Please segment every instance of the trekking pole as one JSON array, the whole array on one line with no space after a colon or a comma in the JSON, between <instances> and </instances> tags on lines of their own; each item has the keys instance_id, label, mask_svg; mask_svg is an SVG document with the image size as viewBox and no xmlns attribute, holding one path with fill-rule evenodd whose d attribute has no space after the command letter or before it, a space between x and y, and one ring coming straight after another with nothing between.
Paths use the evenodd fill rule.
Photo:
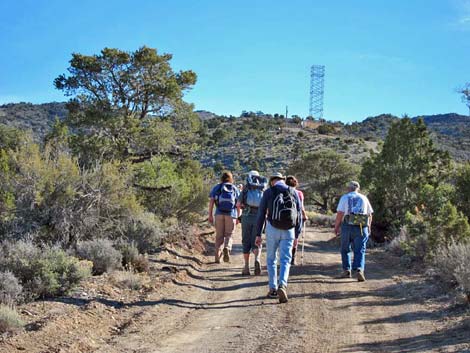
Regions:
<instances>
[{"instance_id":1,"label":"trekking pole","mask_svg":"<svg viewBox=\"0 0 470 353\"><path fill-rule=\"evenodd\" d=\"M303 266L304 262L304 252L305 240L306 226L304 226L302 234L302 242L301 259L301 266Z\"/></svg>"}]
</instances>

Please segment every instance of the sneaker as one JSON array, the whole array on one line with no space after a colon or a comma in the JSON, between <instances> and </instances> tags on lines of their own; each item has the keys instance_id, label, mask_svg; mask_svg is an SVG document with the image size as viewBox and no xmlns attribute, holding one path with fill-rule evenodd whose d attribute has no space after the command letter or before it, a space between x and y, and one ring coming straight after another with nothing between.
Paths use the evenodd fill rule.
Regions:
<instances>
[{"instance_id":1,"label":"sneaker","mask_svg":"<svg viewBox=\"0 0 470 353\"><path fill-rule=\"evenodd\" d=\"M230 257L229 250L228 248L224 248L223 251L223 260L224 262L228 262L230 261Z\"/></svg>"},{"instance_id":2,"label":"sneaker","mask_svg":"<svg viewBox=\"0 0 470 353\"><path fill-rule=\"evenodd\" d=\"M213 261L217 264L220 264L221 263L220 258L215 258L215 261Z\"/></svg>"},{"instance_id":3,"label":"sneaker","mask_svg":"<svg viewBox=\"0 0 470 353\"><path fill-rule=\"evenodd\" d=\"M288 301L287 290L285 286L283 285L281 285L278 290L279 302L282 303L287 303Z\"/></svg>"},{"instance_id":4,"label":"sneaker","mask_svg":"<svg viewBox=\"0 0 470 353\"><path fill-rule=\"evenodd\" d=\"M363 282L366 281L365 275L364 274L362 270L358 270L357 273L357 279L359 282Z\"/></svg>"},{"instance_id":5,"label":"sneaker","mask_svg":"<svg viewBox=\"0 0 470 353\"><path fill-rule=\"evenodd\" d=\"M248 267L244 267L244 269L242 271L242 275L245 276L249 276L251 275L250 271Z\"/></svg>"},{"instance_id":6,"label":"sneaker","mask_svg":"<svg viewBox=\"0 0 470 353\"><path fill-rule=\"evenodd\" d=\"M254 274L257 276L261 275L261 266L260 261L256 260L255 259L255 263L254 266L255 264Z\"/></svg>"},{"instance_id":7,"label":"sneaker","mask_svg":"<svg viewBox=\"0 0 470 353\"><path fill-rule=\"evenodd\" d=\"M267 295L268 298L278 298L278 292L274 289L270 289Z\"/></svg>"},{"instance_id":8,"label":"sneaker","mask_svg":"<svg viewBox=\"0 0 470 353\"><path fill-rule=\"evenodd\" d=\"M344 270L340 276L340 278L352 278L352 275L350 270Z\"/></svg>"}]
</instances>

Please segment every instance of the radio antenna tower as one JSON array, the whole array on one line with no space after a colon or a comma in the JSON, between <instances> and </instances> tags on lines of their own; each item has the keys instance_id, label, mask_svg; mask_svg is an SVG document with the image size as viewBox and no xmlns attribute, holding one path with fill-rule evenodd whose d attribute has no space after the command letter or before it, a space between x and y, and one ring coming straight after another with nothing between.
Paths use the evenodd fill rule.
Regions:
<instances>
[{"instance_id":1,"label":"radio antenna tower","mask_svg":"<svg viewBox=\"0 0 470 353\"><path fill-rule=\"evenodd\" d=\"M310 100L309 115L314 118L320 119L323 118L323 108L324 88L325 66L321 65L311 65L311 73L310 96Z\"/></svg>"}]
</instances>

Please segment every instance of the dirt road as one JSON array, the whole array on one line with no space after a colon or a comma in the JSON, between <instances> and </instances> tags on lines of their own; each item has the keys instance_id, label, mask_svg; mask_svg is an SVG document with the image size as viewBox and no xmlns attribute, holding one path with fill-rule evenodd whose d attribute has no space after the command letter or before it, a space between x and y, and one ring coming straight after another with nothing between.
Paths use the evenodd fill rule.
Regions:
<instances>
[{"instance_id":1,"label":"dirt road","mask_svg":"<svg viewBox=\"0 0 470 353\"><path fill-rule=\"evenodd\" d=\"M338 279L339 263L338 245L330 230L309 228L307 232L304 265L292 267L289 285L290 302L282 305L275 300L266 298L267 280L265 268L262 276L241 277L242 261L239 233L235 240L234 254L230 264L211 264L212 257L199 257L170 253L154 261L165 271L176 274L162 292L150 293L138 300L118 307L114 304L114 316L121 317L117 334L100 329L100 322L86 334L94 344L82 340L81 346L70 342L68 346L50 344L48 349L36 350L40 352L157 352L161 353L248 352L268 353L285 352L470 352L470 331L463 321L449 323L456 310L445 304L442 295L436 297L436 291L418 275L411 274L398 264L398 259L380 250L371 251L367 258L366 282L360 283L353 279ZM106 322L106 316L102 316L103 326Z\"/></svg>"}]
</instances>

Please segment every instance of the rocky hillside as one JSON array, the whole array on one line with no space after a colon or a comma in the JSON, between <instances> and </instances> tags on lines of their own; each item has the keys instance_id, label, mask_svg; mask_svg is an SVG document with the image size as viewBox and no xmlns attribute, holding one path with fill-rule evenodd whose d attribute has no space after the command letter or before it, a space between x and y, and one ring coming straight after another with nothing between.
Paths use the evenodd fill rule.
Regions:
<instances>
[{"instance_id":1,"label":"rocky hillside","mask_svg":"<svg viewBox=\"0 0 470 353\"><path fill-rule=\"evenodd\" d=\"M297 118L287 120L278 115L243 114L240 118L218 116L213 113L201 110L197 111L203 123L201 131L201 143L203 147L195 156L207 167L218 169L225 167L241 173L254 167L268 171L286 168L290 161L297 158L300 154L327 148L331 148L342 154L348 159L359 163L369 156L370 152L376 150L380 141L384 139L391 124L400 118L387 114L367 118L363 121L350 124L335 123L323 121L302 121ZM52 102L38 105L27 103L4 104L0 106L0 123L32 131L36 137L41 138L47 133L56 118L63 119L67 113L64 103ZM454 114L443 114L423 117L435 140L441 148L447 150L459 161L470 160L470 117Z\"/></svg>"},{"instance_id":2,"label":"rocky hillside","mask_svg":"<svg viewBox=\"0 0 470 353\"><path fill-rule=\"evenodd\" d=\"M23 103L13 103L2 105L0 105L0 123L3 124L26 130L31 130L34 136L39 138L43 137L52 126L56 118L62 119L66 116L67 112L65 107L65 103L54 102L50 103L39 104Z\"/></svg>"}]
</instances>

